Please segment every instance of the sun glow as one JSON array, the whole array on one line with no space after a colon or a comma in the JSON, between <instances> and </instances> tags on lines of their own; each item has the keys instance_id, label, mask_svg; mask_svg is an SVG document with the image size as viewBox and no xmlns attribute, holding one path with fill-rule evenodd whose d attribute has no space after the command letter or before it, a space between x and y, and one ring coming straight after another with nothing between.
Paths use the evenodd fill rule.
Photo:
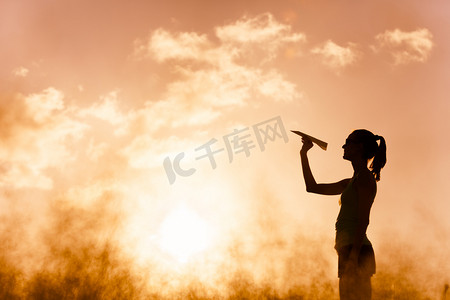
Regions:
<instances>
[{"instance_id":1,"label":"sun glow","mask_svg":"<svg viewBox=\"0 0 450 300\"><path fill-rule=\"evenodd\" d=\"M206 222L195 212L185 207L180 207L169 214L165 219L161 225L159 233L160 239L160 247L175 258L180 262L186 262L195 254L205 250L210 245L211 239L210 231Z\"/></svg>"}]
</instances>

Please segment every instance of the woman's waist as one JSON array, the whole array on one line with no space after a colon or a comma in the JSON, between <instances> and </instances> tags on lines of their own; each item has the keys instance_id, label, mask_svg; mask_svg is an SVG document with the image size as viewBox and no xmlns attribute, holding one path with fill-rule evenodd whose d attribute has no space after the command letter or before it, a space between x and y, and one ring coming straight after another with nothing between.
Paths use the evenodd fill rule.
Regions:
<instances>
[{"instance_id":1,"label":"woman's waist","mask_svg":"<svg viewBox=\"0 0 450 300\"><path fill-rule=\"evenodd\" d=\"M335 228L337 231L350 230L355 230L358 226L359 221L358 218L346 218L338 216L338 217L335 224Z\"/></svg>"},{"instance_id":2,"label":"woman's waist","mask_svg":"<svg viewBox=\"0 0 450 300\"><path fill-rule=\"evenodd\" d=\"M337 249L341 248L341 247L353 244L355 239L356 231L357 230L336 230L335 247ZM371 245L371 243L366 234L365 233L363 239L362 244L365 245Z\"/></svg>"}]
</instances>

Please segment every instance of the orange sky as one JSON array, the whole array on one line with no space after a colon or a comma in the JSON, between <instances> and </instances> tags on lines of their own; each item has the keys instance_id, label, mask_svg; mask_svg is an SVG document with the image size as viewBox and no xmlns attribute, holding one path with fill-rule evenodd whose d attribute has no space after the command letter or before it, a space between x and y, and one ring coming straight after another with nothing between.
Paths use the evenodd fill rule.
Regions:
<instances>
[{"instance_id":1,"label":"orange sky","mask_svg":"<svg viewBox=\"0 0 450 300\"><path fill-rule=\"evenodd\" d=\"M295 129L307 132L330 143L326 153L315 146L310 155L311 165L317 181L328 182L351 176L351 165L342 159L342 143L353 129L366 128L386 138L388 150L388 162L382 174L368 232L381 261L388 258L389 246L412 248L412 257L432 257L427 260L427 276L449 281L448 254L450 250L449 192L446 187L450 165L449 112L448 89L450 74L450 2L442 0L422 1L266 1L84 1L23 1L3 0L0 5L0 115L1 133L0 162L1 213L5 224L14 219L27 221L25 227L30 243L45 225L52 207L60 205L91 210L108 194L114 199L111 209L122 217L114 236L125 249L142 260L166 261L164 252L158 245L158 231L166 216L179 207L188 207L211 227L210 246L219 252L238 241L248 246L248 254L257 253L261 244L289 240L300 233L311 238L323 238L326 255L333 264L334 223L339 207L337 197L320 197L306 193L299 164L300 139L288 132L288 143L278 138L261 151L253 135L254 146L248 155L236 153L230 163L223 137L247 126L251 134L253 125L280 116L286 130ZM184 169L195 168L195 174L178 178L171 185L163 166L164 158L174 159L179 152L186 152L181 165ZM215 138L213 149L225 148L216 157L216 168L212 169L207 159L196 160L200 152L194 150ZM266 257L286 255L273 250ZM257 263L253 270L264 270L264 265Z\"/></svg>"}]
</instances>

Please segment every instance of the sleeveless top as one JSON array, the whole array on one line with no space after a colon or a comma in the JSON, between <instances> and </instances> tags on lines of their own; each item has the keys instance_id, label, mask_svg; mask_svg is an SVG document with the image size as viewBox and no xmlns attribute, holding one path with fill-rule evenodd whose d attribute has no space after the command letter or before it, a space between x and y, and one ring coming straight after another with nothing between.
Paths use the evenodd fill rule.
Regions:
<instances>
[{"instance_id":1,"label":"sleeveless top","mask_svg":"<svg viewBox=\"0 0 450 300\"><path fill-rule=\"evenodd\" d=\"M347 245L353 244L355 235L357 229L358 223L358 197L356 189L353 185L355 179L358 175L352 178L347 186L341 195L340 202L341 207L339 212L335 226L336 232L335 249L339 249ZM364 235L362 245L371 245L370 241L368 240L367 235ZM373 204L376 192L376 188L374 194L371 198Z\"/></svg>"}]
</instances>

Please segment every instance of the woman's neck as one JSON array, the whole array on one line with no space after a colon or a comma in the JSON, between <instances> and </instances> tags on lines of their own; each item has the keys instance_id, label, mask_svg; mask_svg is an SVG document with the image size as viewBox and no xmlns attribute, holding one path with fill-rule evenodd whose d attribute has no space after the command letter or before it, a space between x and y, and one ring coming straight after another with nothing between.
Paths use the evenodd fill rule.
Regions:
<instances>
[{"instance_id":1,"label":"woman's neck","mask_svg":"<svg viewBox=\"0 0 450 300\"><path fill-rule=\"evenodd\" d=\"M354 171L354 175L356 175L360 173L362 171L367 170L367 161L363 160L355 160L351 162Z\"/></svg>"}]
</instances>

